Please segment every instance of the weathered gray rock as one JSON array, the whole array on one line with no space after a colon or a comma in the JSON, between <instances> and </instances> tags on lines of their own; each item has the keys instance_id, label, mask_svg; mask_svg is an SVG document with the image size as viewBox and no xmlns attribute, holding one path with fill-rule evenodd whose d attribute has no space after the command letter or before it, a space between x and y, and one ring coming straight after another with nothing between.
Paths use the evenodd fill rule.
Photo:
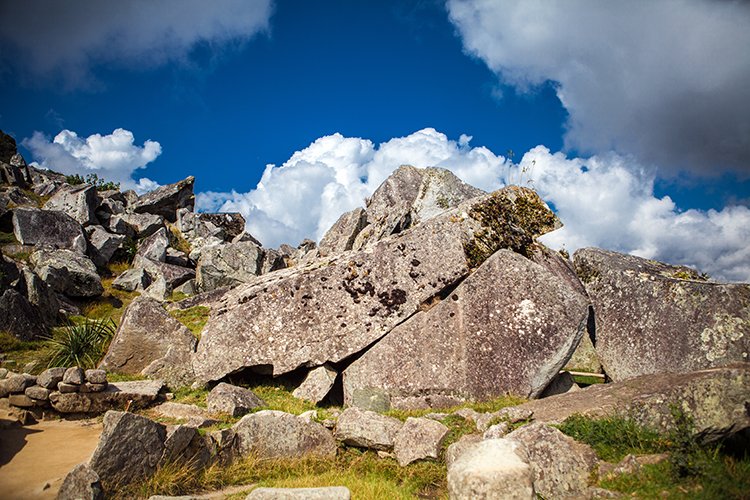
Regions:
<instances>
[{"instance_id":1,"label":"weathered gray rock","mask_svg":"<svg viewBox=\"0 0 750 500\"><path fill-rule=\"evenodd\" d=\"M504 439L493 439L483 441L469 448L452 463L448 469L448 490L451 499L533 499L537 498L533 486L531 469L523 451L517 442Z\"/></svg>"},{"instance_id":2,"label":"weathered gray rock","mask_svg":"<svg viewBox=\"0 0 750 500\"><path fill-rule=\"evenodd\" d=\"M448 446L445 453L445 459L446 465L449 469L454 461L467 451L475 446L483 440L483 436L479 434L467 434L460 437L459 440Z\"/></svg>"},{"instance_id":3,"label":"weathered gray rock","mask_svg":"<svg viewBox=\"0 0 750 500\"><path fill-rule=\"evenodd\" d=\"M367 213L363 208L359 207L352 211L342 214L335 224L328 230L321 240L318 250L321 256L335 255L352 249L357 236L367 224Z\"/></svg>"},{"instance_id":4,"label":"weathered gray rock","mask_svg":"<svg viewBox=\"0 0 750 500\"><path fill-rule=\"evenodd\" d=\"M89 254L92 260L97 266L102 267L107 265L115 253L121 246L125 239L125 235L113 234L107 231L101 225L93 225L86 228L90 246Z\"/></svg>"},{"instance_id":5,"label":"weathered gray rock","mask_svg":"<svg viewBox=\"0 0 750 500\"><path fill-rule=\"evenodd\" d=\"M393 451L400 466L405 466L415 461L428 458L435 459L439 458L443 443L450 431L448 427L437 421L426 418L415 418L409 417L394 437L394 446Z\"/></svg>"},{"instance_id":6,"label":"weathered gray rock","mask_svg":"<svg viewBox=\"0 0 750 500\"><path fill-rule=\"evenodd\" d=\"M350 500L351 494L348 488L341 486L332 486L330 487L306 488L272 488L262 487L254 489L244 500Z\"/></svg>"},{"instance_id":7,"label":"weathered gray rock","mask_svg":"<svg viewBox=\"0 0 750 500\"><path fill-rule=\"evenodd\" d=\"M208 410L213 413L225 413L231 416L236 417L242 416L254 409L266 406L265 402L254 394L251 390L225 383L222 382L212 389L207 396L206 401Z\"/></svg>"},{"instance_id":8,"label":"weathered gray rock","mask_svg":"<svg viewBox=\"0 0 750 500\"><path fill-rule=\"evenodd\" d=\"M107 376L106 371L99 369L89 369L85 371L85 378L87 382L94 384L107 384Z\"/></svg>"},{"instance_id":9,"label":"weathered gray rock","mask_svg":"<svg viewBox=\"0 0 750 500\"><path fill-rule=\"evenodd\" d=\"M8 404L15 407L20 408L33 408L36 404L35 400L32 399L24 394L12 394L8 396Z\"/></svg>"},{"instance_id":10,"label":"weathered gray rock","mask_svg":"<svg viewBox=\"0 0 750 500\"><path fill-rule=\"evenodd\" d=\"M193 192L194 176L190 176L176 183L163 186L141 196L135 201L129 204L129 208L135 213L144 213L160 215L170 222L175 222L177 219L177 209L184 208L193 209L195 200Z\"/></svg>"},{"instance_id":11,"label":"weathered gray rock","mask_svg":"<svg viewBox=\"0 0 750 500\"><path fill-rule=\"evenodd\" d=\"M122 273L113 281L112 285L114 288L130 292L138 290L143 290L149 286L152 280L148 273L142 268L131 268Z\"/></svg>"},{"instance_id":12,"label":"weathered gray rock","mask_svg":"<svg viewBox=\"0 0 750 500\"><path fill-rule=\"evenodd\" d=\"M192 296L196 294L195 280L191 279L180 285L174 288L174 292L182 293L188 296Z\"/></svg>"},{"instance_id":13,"label":"weathered gray rock","mask_svg":"<svg viewBox=\"0 0 750 500\"><path fill-rule=\"evenodd\" d=\"M576 383L570 373L566 371L563 371L556 375L544 390L540 396L542 398L579 390L581 389Z\"/></svg>"},{"instance_id":14,"label":"weathered gray rock","mask_svg":"<svg viewBox=\"0 0 750 500\"><path fill-rule=\"evenodd\" d=\"M102 227L110 233L115 234L122 235L128 238L132 238L136 236L136 229L127 222L128 215L124 214L111 214L104 212L97 212L97 217ZM147 214L130 214L131 218L133 216L147 216ZM161 220L158 216L154 216L156 220L160 222ZM161 226L161 224L157 224L154 230Z\"/></svg>"},{"instance_id":15,"label":"weathered gray rock","mask_svg":"<svg viewBox=\"0 0 750 500\"><path fill-rule=\"evenodd\" d=\"M547 425L538 423L533 423L522 427L509 434L506 438L520 444L525 451L532 471L535 492L545 498L580 498L589 486L589 480L592 471L598 462L596 455L589 446L578 442L567 436L557 429Z\"/></svg>"},{"instance_id":16,"label":"weathered gray rock","mask_svg":"<svg viewBox=\"0 0 750 500\"><path fill-rule=\"evenodd\" d=\"M71 186L67 185L60 188L43 206L43 210L52 210L64 212L70 216L83 226L99 223L95 213L98 202L96 188L89 184L81 184L83 185Z\"/></svg>"},{"instance_id":17,"label":"weathered gray rock","mask_svg":"<svg viewBox=\"0 0 750 500\"><path fill-rule=\"evenodd\" d=\"M5 395L10 394L23 394L26 388L33 386L36 382L36 377L25 373L23 374L9 374L6 378L2 380L3 388L4 386Z\"/></svg>"},{"instance_id":18,"label":"weathered gray rock","mask_svg":"<svg viewBox=\"0 0 750 500\"><path fill-rule=\"evenodd\" d=\"M264 255L261 267L260 274L264 274L278 270L283 269L287 267L286 260L282 254L276 250L272 249L264 249Z\"/></svg>"},{"instance_id":19,"label":"weathered gray rock","mask_svg":"<svg viewBox=\"0 0 750 500\"><path fill-rule=\"evenodd\" d=\"M192 266L192 264L188 257L188 255L183 252L170 247L169 246L166 250L165 262L174 265L184 267L188 267Z\"/></svg>"},{"instance_id":20,"label":"weathered gray rock","mask_svg":"<svg viewBox=\"0 0 750 500\"><path fill-rule=\"evenodd\" d=\"M517 411L532 411L536 422L558 423L574 413L595 417L617 414L627 415L643 425L667 431L675 427L671 407L676 405L693 418L696 432L708 441L726 436L750 427L750 419L744 406L750 392L750 363L741 363L724 367L679 374L675 373L647 375L617 383L592 385L582 390L526 403L515 407Z\"/></svg>"},{"instance_id":21,"label":"weathered gray rock","mask_svg":"<svg viewBox=\"0 0 750 500\"><path fill-rule=\"evenodd\" d=\"M128 407L132 410L146 407L155 401L164 385L163 381L154 381L145 380L141 381L109 383L104 390L100 392L81 393L77 392L70 393L52 392L50 396L50 402L55 410L61 413L103 413L111 409Z\"/></svg>"},{"instance_id":22,"label":"weathered gray rock","mask_svg":"<svg viewBox=\"0 0 750 500\"><path fill-rule=\"evenodd\" d=\"M233 428L236 435L237 450L240 456L245 456L251 453L260 458L296 457L310 455L333 457L336 451L336 444L331 432L318 423L305 421L293 415L278 411L264 410L243 417Z\"/></svg>"},{"instance_id":23,"label":"weathered gray rock","mask_svg":"<svg viewBox=\"0 0 750 500\"><path fill-rule=\"evenodd\" d=\"M33 340L45 336L47 332L47 328L40 316L39 309L35 307L22 295L13 289L6 289L0 296L0 331L4 331L9 333L22 340Z\"/></svg>"},{"instance_id":24,"label":"weathered gray rock","mask_svg":"<svg viewBox=\"0 0 750 500\"><path fill-rule=\"evenodd\" d=\"M80 384L73 384L60 381L57 385L57 390L62 394L75 393L79 392L80 388Z\"/></svg>"},{"instance_id":25,"label":"weathered gray rock","mask_svg":"<svg viewBox=\"0 0 750 500\"><path fill-rule=\"evenodd\" d=\"M165 427L144 417L126 412L108 411L104 417L104 427L99 443L90 460L89 467L96 472L107 490L142 480L151 476L155 471L165 449L166 431Z\"/></svg>"},{"instance_id":26,"label":"weathered gray rock","mask_svg":"<svg viewBox=\"0 0 750 500\"><path fill-rule=\"evenodd\" d=\"M195 213L188 209L180 209L177 213L177 227L186 239L191 242L198 238L214 237L224 241L230 241L244 233L245 219L240 213ZM256 243L261 246L257 239Z\"/></svg>"},{"instance_id":27,"label":"weathered gray rock","mask_svg":"<svg viewBox=\"0 0 750 500\"><path fill-rule=\"evenodd\" d=\"M31 386L26 389L24 394L28 397L35 400L43 401L47 401L49 398L50 390L40 386L36 385L37 386Z\"/></svg>"},{"instance_id":28,"label":"weathered gray rock","mask_svg":"<svg viewBox=\"0 0 750 500\"><path fill-rule=\"evenodd\" d=\"M354 389L351 394L350 406L379 413L383 413L391 409L390 395L385 391L381 389L369 387Z\"/></svg>"},{"instance_id":29,"label":"weathered gray rock","mask_svg":"<svg viewBox=\"0 0 750 500\"><path fill-rule=\"evenodd\" d=\"M93 297L101 295L104 291L100 277L94 264L88 257L69 250L38 250L30 255L30 261L34 267L34 272L54 290L72 297Z\"/></svg>"},{"instance_id":30,"label":"weathered gray rock","mask_svg":"<svg viewBox=\"0 0 750 500\"><path fill-rule=\"evenodd\" d=\"M471 266L477 266L496 250L505 246L522 251L532 244L535 236L557 227L555 217L532 191L519 188L506 189L478 198L389 239L381 241L373 251L355 253L330 263L321 262L302 269L270 273L271 282L261 280L240 286L225 296L222 306L209 320L203 331L195 359L196 375L205 380L216 380L246 367L270 365L275 376L305 366L311 367L342 360L361 351L430 302L447 288L454 286L468 274Z\"/></svg>"},{"instance_id":31,"label":"weathered gray rock","mask_svg":"<svg viewBox=\"0 0 750 500\"><path fill-rule=\"evenodd\" d=\"M50 287L38 276L30 269L24 266L21 270L19 285L20 290L25 291L25 295L31 305L36 307L39 317L47 326L52 327L58 325L58 320L60 305L58 298L53 289Z\"/></svg>"},{"instance_id":32,"label":"weathered gray rock","mask_svg":"<svg viewBox=\"0 0 750 500\"><path fill-rule=\"evenodd\" d=\"M77 367L71 367L66 370L63 376L62 382L69 384L82 385L85 381L85 376L84 372L81 368Z\"/></svg>"},{"instance_id":33,"label":"weathered gray rock","mask_svg":"<svg viewBox=\"0 0 750 500\"><path fill-rule=\"evenodd\" d=\"M103 500L105 497L99 476L86 464L79 464L70 472L66 476L57 495L57 500Z\"/></svg>"},{"instance_id":34,"label":"weathered gray rock","mask_svg":"<svg viewBox=\"0 0 750 500\"><path fill-rule=\"evenodd\" d=\"M461 399L484 400L508 393L531 397L538 396L569 358L584 332L588 308L587 300L561 280L521 255L508 250L499 250L443 300L428 311L416 315L397 327L344 372L345 401L349 401L352 391L364 387L379 387L390 393L392 404L397 407L444 407L459 403ZM430 332L429 343L425 341L424 332Z\"/></svg>"},{"instance_id":35,"label":"weathered gray rock","mask_svg":"<svg viewBox=\"0 0 750 500\"><path fill-rule=\"evenodd\" d=\"M154 414L163 417L187 421L186 425L197 428L210 426L218 422L213 419L210 412L205 408L194 405L180 403L176 403L171 401L167 401L151 409Z\"/></svg>"},{"instance_id":36,"label":"weathered gray rock","mask_svg":"<svg viewBox=\"0 0 750 500\"><path fill-rule=\"evenodd\" d=\"M397 419L369 411L356 408L348 408L339 416L335 430L335 438L347 445L378 450L389 451L393 449L395 437L404 424Z\"/></svg>"},{"instance_id":37,"label":"weathered gray rock","mask_svg":"<svg viewBox=\"0 0 750 500\"><path fill-rule=\"evenodd\" d=\"M66 367L55 367L44 370L37 378L37 384L42 387L53 390L57 389L57 384L63 380L64 375L66 371Z\"/></svg>"},{"instance_id":38,"label":"weathered gray rock","mask_svg":"<svg viewBox=\"0 0 750 500\"><path fill-rule=\"evenodd\" d=\"M366 207L367 226L358 231L353 246L354 250L371 247L383 238L396 234L454 207L469 199L482 195L484 192L464 183L450 171L440 168L428 168L422 169L409 166L401 166L383 182L373 194Z\"/></svg>"},{"instance_id":39,"label":"weathered gray rock","mask_svg":"<svg viewBox=\"0 0 750 500\"><path fill-rule=\"evenodd\" d=\"M209 291L225 286L232 286L248 282L261 273L264 255L264 249L252 242L238 242L209 246L203 248L196 266L196 286L201 291Z\"/></svg>"},{"instance_id":40,"label":"weathered gray rock","mask_svg":"<svg viewBox=\"0 0 750 500\"><path fill-rule=\"evenodd\" d=\"M122 220L129 226L138 238L144 238L149 236L164 226L164 218L159 215L148 213L126 213L121 216Z\"/></svg>"},{"instance_id":41,"label":"weathered gray rock","mask_svg":"<svg viewBox=\"0 0 750 500\"><path fill-rule=\"evenodd\" d=\"M137 264L146 270L153 280L160 276L164 278L169 287L172 289L190 280L195 278L195 271L192 269L178 266L163 262L159 262L144 258L139 260Z\"/></svg>"},{"instance_id":42,"label":"weathered gray rock","mask_svg":"<svg viewBox=\"0 0 750 500\"><path fill-rule=\"evenodd\" d=\"M333 386L337 375L337 371L328 365L315 368L309 372L302 384L293 391L293 396L297 398L317 403L323 400L327 395Z\"/></svg>"},{"instance_id":43,"label":"weathered gray rock","mask_svg":"<svg viewBox=\"0 0 750 500\"><path fill-rule=\"evenodd\" d=\"M150 298L160 302L163 302L169 298L173 292L171 287L163 275L158 275L142 293L142 296Z\"/></svg>"},{"instance_id":44,"label":"weathered gray rock","mask_svg":"<svg viewBox=\"0 0 750 500\"><path fill-rule=\"evenodd\" d=\"M661 372L684 372L750 360L750 284L721 284L703 281L695 270L593 248L578 250L574 256L575 266L593 302L596 315L595 347L606 373L615 381Z\"/></svg>"},{"instance_id":45,"label":"weathered gray rock","mask_svg":"<svg viewBox=\"0 0 750 500\"><path fill-rule=\"evenodd\" d=\"M108 386L108 382L102 383L95 383L87 382L81 386L81 392L91 392L96 393L105 391Z\"/></svg>"},{"instance_id":46,"label":"weathered gray rock","mask_svg":"<svg viewBox=\"0 0 750 500\"><path fill-rule=\"evenodd\" d=\"M148 374L163 379L171 386L189 385L194 379L190 361L197 340L188 329L167 313L158 301L145 297L140 297L132 302L125 311L107 353L101 363L100 368L114 372L130 374Z\"/></svg>"},{"instance_id":47,"label":"weathered gray rock","mask_svg":"<svg viewBox=\"0 0 750 500\"><path fill-rule=\"evenodd\" d=\"M16 238L22 245L33 245L39 247L49 247L74 251L81 254L85 253L87 246L86 237L82 227L78 222L63 212L28 208L18 208L13 211L13 231Z\"/></svg>"},{"instance_id":48,"label":"weathered gray rock","mask_svg":"<svg viewBox=\"0 0 750 500\"><path fill-rule=\"evenodd\" d=\"M142 267L139 263L141 259L147 259L158 262L165 262L166 258L166 252L169 245L169 241L166 228L162 227L146 238L140 243L133 263L134 267Z\"/></svg>"}]
</instances>

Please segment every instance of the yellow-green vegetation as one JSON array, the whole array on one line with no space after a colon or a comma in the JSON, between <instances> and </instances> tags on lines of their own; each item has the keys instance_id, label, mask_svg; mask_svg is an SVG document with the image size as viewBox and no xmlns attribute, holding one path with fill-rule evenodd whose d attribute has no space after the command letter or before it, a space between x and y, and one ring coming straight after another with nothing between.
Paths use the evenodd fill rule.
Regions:
<instances>
[{"instance_id":1,"label":"yellow-green vegetation","mask_svg":"<svg viewBox=\"0 0 750 500\"><path fill-rule=\"evenodd\" d=\"M168 233L169 245L173 248L182 252L186 254L190 253L192 249L190 244L185 238L175 224L167 223L168 229L169 229Z\"/></svg>"},{"instance_id":2,"label":"yellow-green vegetation","mask_svg":"<svg viewBox=\"0 0 750 500\"><path fill-rule=\"evenodd\" d=\"M179 309L170 311L170 315L176 319L186 327L198 339L200 339L202 331L210 315L210 308L203 306L195 306L190 308L179 310Z\"/></svg>"},{"instance_id":3,"label":"yellow-green vegetation","mask_svg":"<svg viewBox=\"0 0 750 500\"><path fill-rule=\"evenodd\" d=\"M0 230L0 246L2 246L10 244L18 244L18 242L13 232L1 232Z\"/></svg>"},{"instance_id":4,"label":"yellow-green vegetation","mask_svg":"<svg viewBox=\"0 0 750 500\"><path fill-rule=\"evenodd\" d=\"M750 456L746 453L740 457L727 454L721 445L702 445L695 434L692 420L676 406L672 408L672 417L675 424L671 432L663 434L637 424L628 418L620 417L609 417L595 420L578 415L571 416L559 426L560 430L577 440L591 445L600 458L612 462L617 462L627 454L667 453L669 458L661 463L644 465L636 474L610 475L598 478L598 486L639 498L713 498L746 499L750 490Z\"/></svg>"},{"instance_id":5,"label":"yellow-green vegetation","mask_svg":"<svg viewBox=\"0 0 750 500\"><path fill-rule=\"evenodd\" d=\"M439 462L422 461L402 468L394 459L379 458L375 452L349 448L340 449L335 459L318 458L314 457L294 459L261 460L252 456L228 466L215 465L197 474L188 467L171 464L161 468L151 480L118 491L114 498L147 498L152 495L179 495L192 492L216 490L234 485L252 484L269 487L304 487L347 486L355 499L385 499L447 498L446 470L445 465Z\"/></svg>"},{"instance_id":6,"label":"yellow-green vegetation","mask_svg":"<svg viewBox=\"0 0 750 500\"><path fill-rule=\"evenodd\" d=\"M525 402L525 399L517 396L509 395L505 395L487 401L475 402L469 401L460 405L444 409L429 409L409 410L391 409L384 414L390 416L403 420L409 417L420 417L430 413L440 412L447 413L451 413L464 408L472 409L481 413L488 413L497 411L510 406L516 406Z\"/></svg>"},{"instance_id":7,"label":"yellow-green vegetation","mask_svg":"<svg viewBox=\"0 0 750 500\"><path fill-rule=\"evenodd\" d=\"M575 383L582 386L585 386L597 384L601 384L605 382L605 379L601 377L582 375L571 375Z\"/></svg>"},{"instance_id":8,"label":"yellow-green vegetation","mask_svg":"<svg viewBox=\"0 0 750 500\"><path fill-rule=\"evenodd\" d=\"M108 265L109 276L102 278L102 283L104 290L102 295L95 298L82 301L80 305L83 315L92 319L111 319L118 325L125 309L139 294L138 292L128 292L114 288L112 284L116 276L128 268L128 264L121 262Z\"/></svg>"},{"instance_id":9,"label":"yellow-green vegetation","mask_svg":"<svg viewBox=\"0 0 750 500\"><path fill-rule=\"evenodd\" d=\"M195 405L206 408L206 398L209 391L203 388L199 389L193 389L189 387L182 387L177 389L173 392L175 397L174 401L179 403Z\"/></svg>"},{"instance_id":10,"label":"yellow-green vegetation","mask_svg":"<svg viewBox=\"0 0 750 500\"><path fill-rule=\"evenodd\" d=\"M296 398L292 394L292 389L285 384L280 383L267 384L248 387L250 390L267 403L266 409L278 410L284 412L298 415L310 410L322 410L313 403Z\"/></svg>"},{"instance_id":11,"label":"yellow-green vegetation","mask_svg":"<svg viewBox=\"0 0 750 500\"><path fill-rule=\"evenodd\" d=\"M114 383L121 382L125 382L141 380L147 380L148 378L147 376L140 374L133 374L113 373L107 372L107 378L108 382Z\"/></svg>"},{"instance_id":12,"label":"yellow-green vegetation","mask_svg":"<svg viewBox=\"0 0 750 500\"><path fill-rule=\"evenodd\" d=\"M21 370L28 362L37 361L37 366L34 372L39 372L45 368L50 355L49 349L44 341L40 340L32 341L23 341L18 339L10 333L4 331L0 331L0 350L5 356L3 366L13 370Z\"/></svg>"},{"instance_id":13,"label":"yellow-green vegetation","mask_svg":"<svg viewBox=\"0 0 750 500\"><path fill-rule=\"evenodd\" d=\"M177 291L173 291L169 299L170 302L178 302L185 299L189 297L190 296L184 293L185 292Z\"/></svg>"}]
</instances>

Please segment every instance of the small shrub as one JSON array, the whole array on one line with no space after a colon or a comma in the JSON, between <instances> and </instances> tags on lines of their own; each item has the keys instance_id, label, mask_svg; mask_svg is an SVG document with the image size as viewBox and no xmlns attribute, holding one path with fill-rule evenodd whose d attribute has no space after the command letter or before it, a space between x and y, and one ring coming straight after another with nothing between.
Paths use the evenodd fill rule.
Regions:
<instances>
[{"instance_id":1,"label":"small shrub","mask_svg":"<svg viewBox=\"0 0 750 500\"><path fill-rule=\"evenodd\" d=\"M54 337L47 340L51 351L51 358L47 366L78 366L86 368L92 368L96 366L105 353L105 350L115 331L115 323L111 320L95 320L88 319L78 324L71 323L66 326Z\"/></svg>"},{"instance_id":2,"label":"small shrub","mask_svg":"<svg viewBox=\"0 0 750 500\"><path fill-rule=\"evenodd\" d=\"M72 186L79 185L83 184L86 180L81 176L77 174L73 174L71 175L67 175L65 179L65 182Z\"/></svg>"},{"instance_id":3,"label":"small shrub","mask_svg":"<svg viewBox=\"0 0 750 500\"><path fill-rule=\"evenodd\" d=\"M66 182L72 186L79 185L86 183L92 185L99 191L116 190L120 190L120 183L118 182L106 181L95 173L89 173L85 178L80 175L76 174L66 176Z\"/></svg>"}]
</instances>

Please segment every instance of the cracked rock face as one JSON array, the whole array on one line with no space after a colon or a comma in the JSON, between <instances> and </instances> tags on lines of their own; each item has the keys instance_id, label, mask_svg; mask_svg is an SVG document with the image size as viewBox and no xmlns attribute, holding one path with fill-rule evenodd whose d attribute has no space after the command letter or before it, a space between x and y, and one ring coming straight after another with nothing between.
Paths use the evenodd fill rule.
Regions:
<instances>
[{"instance_id":1,"label":"cracked rock face","mask_svg":"<svg viewBox=\"0 0 750 500\"><path fill-rule=\"evenodd\" d=\"M349 402L353 393L361 388L374 387L389 392L394 407L415 408L450 406L466 399L484 400L508 393L534 398L546 387L575 349L584 333L588 309L587 299L544 268L509 250L499 250L485 262L447 297L431 309L416 315L397 327L344 372L345 401Z\"/></svg>"},{"instance_id":2,"label":"cracked rock face","mask_svg":"<svg viewBox=\"0 0 750 500\"><path fill-rule=\"evenodd\" d=\"M623 380L647 374L666 372L687 372L742 361L747 362L750 358L750 284L719 284L706 281L692 269L680 266L673 266L637 257L593 248L577 250L574 256L575 267L593 302L595 313L595 348L606 373L615 381Z\"/></svg>"},{"instance_id":3,"label":"cracked rock face","mask_svg":"<svg viewBox=\"0 0 750 500\"><path fill-rule=\"evenodd\" d=\"M205 327L194 360L196 376L209 382L250 367L271 368L273 375L283 374L302 366L312 367L343 360L362 351L416 312L437 295L452 287L468 275L470 262L477 262L478 257L521 239L529 241L554 227L545 224L553 215L532 191L509 188L470 201L411 229L380 242L371 250L351 254L279 275L262 287L253 283L241 286L228 293ZM499 202L508 208L517 205L534 205L543 216L542 223L535 216L499 222L490 219L496 214L501 218L503 211L493 212L493 205ZM483 249L469 257L466 252L469 247Z\"/></svg>"}]
</instances>

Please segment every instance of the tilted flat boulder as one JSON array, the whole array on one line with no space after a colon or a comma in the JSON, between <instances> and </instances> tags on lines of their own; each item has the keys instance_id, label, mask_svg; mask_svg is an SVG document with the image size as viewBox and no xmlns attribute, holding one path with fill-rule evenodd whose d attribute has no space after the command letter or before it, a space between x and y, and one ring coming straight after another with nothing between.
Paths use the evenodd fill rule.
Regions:
<instances>
[{"instance_id":1,"label":"tilted flat boulder","mask_svg":"<svg viewBox=\"0 0 750 500\"><path fill-rule=\"evenodd\" d=\"M70 250L83 254L87 247L86 237L82 227L79 223L65 213L58 211L42 210L30 208L18 208L13 211L13 229L15 237L21 244Z\"/></svg>"},{"instance_id":2,"label":"tilted flat boulder","mask_svg":"<svg viewBox=\"0 0 750 500\"><path fill-rule=\"evenodd\" d=\"M169 245L169 240L167 234L167 228L161 227L156 231L144 239L139 245L133 263L133 267L143 267L138 263L143 259L147 259L158 262L165 262L166 258L167 249Z\"/></svg>"},{"instance_id":3,"label":"tilted flat boulder","mask_svg":"<svg viewBox=\"0 0 750 500\"><path fill-rule=\"evenodd\" d=\"M667 431L675 428L671 409L676 406L693 418L696 432L708 441L730 435L750 427L750 419L745 406L750 397L750 363L740 363L726 367L706 369L687 373L668 373L648 375L609 384L598 384L573 392L533 401L515 407L515 411L531 411L536 422L559 423L576 413L592 417L623 415L634 419L641 424Z\"/></svg>"},{"instance_id":4,"label":"tilted flat boulder","mask_svg":"<svg viewBox=\"0 0 750 500\"><path fill-rule=\"evenodd\" d=\"M144 290L150 285L152 280L150 275L142 268L131 268L118 275L116 279L111 283L114 288L126 291Z\"/></svg>"},{"instance_id":5,"label":"tilted flat boulder","mask_svg":"<svg viewBox=\"0 0 750 500\"><path fill-rule=\"evenodd\" d=\"M52 288L30 269L25 266L21 268L21 280L19 280L19 287L25 292L25 296L31 304L37 308L39 316L46 325L50 327L57 326L60 306L57 296Z\"/></svg>"},{"instance_id":6,"label":"tilted flat boulder","mask_svg":"<svg viewBox=\"0 0 750 500\"><path fill-rule=\"evenodd\" d=\"M400 466L405 466L415 461L423 459L438 459L445 439L451 430L438 421L427 418L417 418L409 417L396 435L394 441L394 453Z\"/></svg>"},{"instance_id":7,"label":"tilted flat boulder","mask_svg":"<svg viewBox=\"0 0 750 500\"><path fill-rule=\"evenodd\" d=\"M148 374L165 380L168 384L177 386L188 385L194 380L190 360L197 340L188 329L167 313L158 301L150 298L140 297L132 302L125 311L106 355L100 364L100 368L114 372L129 374Z\"/></svg>"},{"instance_id":8,"label":"tilted flat boulder","mask_svg":"<svg viewBox=\"0 0 750 500\"><path fill-rule=\"evenodd\" d=\"M447 297L429 310L416 315L397 327L343 372L345 401L350 401L352 393L358 389L369 387L381 388L390 394L392 405L398 407L444 407L466 400L486 400L508 393L529 397L538 396L558 372L575 348L584 332L588 310L588 301L565 282L521 255L509 250L500 250L488 259Z\"/></svg>"},{"instance_id":9,"label":"tilted flat boulder","mask_svg":"<svg viewBox=\"0 0 750 500\"><path fill-rule=\"evenodd\" d=\"M144 417L126 412L110 411L105 414L103 422L103 431L98 445L89 462L89 466L99 477L106 491L116 491L118 486L122 486L148 478L154 473L165 449L166 431L165 427Z\"/></svg>"},{"instance_id":10,"label":"tilted flat boulder","mask_svg":"<svg viewBox=\"0 0 750 500\"><path fill-rule=\"evenodd\" d=\"M54 290L71 297L93 297L101 295L104 290L95 265L89 258L81 254L68 250L38 250L30 255L30 261L34 267L34 272Z\"/></svg>"},{"instance_id":11,"label":"tilted flat boulder","mask_svg":"<svg viewBox=\"0 0 750 500\"><path fill-rule=\"evenodd\" d=\"M175 222L177 218L177 210L181 208L188 208L192 210L194 206L195 199L193 191L194 181L194 176L190 176L176 183L162 186L139 197L137 200L130 204L128 208L135 213L146 213L159 215L171 222Z\"/></svg>"},{"instance_id":12,"label":"tilted flat boulder","mask_svg":"<svg viewBox=\"0 0 750 500\"><path fill-rule=\"evenodd\" d=\"M201 249L200 257L196 266L196 285L199 291L210 291L225 286L232 286L248 282L261 273L265 250L253 242L227 243L208 246Z\"/></svg>"},{"instance_id":13,"label":"tilted flat boulder","mask_svg":"<svg viewBox=\"0 0 750 500\"><path fill-rule=\"evenodd\" d=\"M173 289L182 284L190 280L195 278L195 271L192 269L171 264L164 262L155 261L147 258L142 258L137 261L138 266L143 268L149 275L152 281L156 281L159 277L163 277L169 288Z\"/></svg>"},{"instance_id":14,"label":"tilted flat boulder","mask_svg":"<svg viewBox=\"0 0 750 500\"><path fill-rule=\"evenodd\" d=\"M336 452L336 444L331 432L320 424L302 419L294 415L278 411L268 410L264 410L245 416L236 424L232 428L236 436L237 451L242 458L251 453L258 458L284 458L314 455L325 457L334 457Z\"/></svg>"},{"instance_id":15,"label":"tilted flat boulder","mask_svg":"<svg viewBox=\"0 0 750 500\"><path fill-rule=\"evenodd\" d=\"M84 226L99 223L95 213L98 203L96 188L92 185L88 184L83 184L74 186L64 185L44 204L43 209L61 211L67 214Z\"/></svg>"},{"instance_id":16,"label":"tilted flat boulder","mask_svg":"<svg viewBox=\"0 0 750 500\"><path fill-rule=\"evenodd\" d=\"M148 213L127 213L120 216L112 216L109 220L109 226L122 220L128 225L138 238L144 238L149 236L164 226L164 216ZM116 232L112 228L112 232Z\"/></svg>"},{"instance_id":17,"label":"tilted flat boulder","mask_svg":"<svg viewBox=\"0 0 750 500\"><path fill-rule=\"evenodd\" d=\"M309 372L302 384L293 391L293 396L297 398L313 402L317 404L325 398L333 386L338 374L332 367L327 365L315 368Z\"/></svg>"},{"instance_id":18,"label":"tilted flat boulder","mask_svg":"<svg viewBox=\"0 0 750 500\"><path fill-rule=\"evenodd\" d=\"M577 250L574 256L575 266L594 304L596 329L595 334L595 347L605 371L612 380L618 381L642 375L663 372L686 372L750 359L750 284L721 284L703 281L697 272L689 268L669 265L632 256L593 248Z\"/></svg>"},{"instance_id":19,"label":"tilted flat boulder","mask_svg":"<svg viewBox=\"0 0 750 500\"><path fill-rule=\"evenodd\" d=\"M348 254L332 261L319 262L303 268L270 273L268 280L248 283L228 292L204 328L194 361L195 374L204 381L217 380L228 374L253 366L270 365L275 376L303 366L312 367L343 360L370 345L469 274L471 266L477 266L498 248L509 247L523 251L531 245L535 237L557 227L557 220L533 191L519 188L506 188L490 195L477 198L377 244L372 250Z\"/></svg>"},{"instance_id":20,"label":"tilted flat boulder","mask_svg":"<svg viewBox=\"0 0 750 500\"><path fill-rule=\"evenodd\" d=\"M91 225L86 230L88 235L89 247L89 254L93 262L100 267L105 267L109 262L115 253L121 246L125 239L125 235L113 234L109 232L99 225Z\"/></svg>"}]
</instances>

